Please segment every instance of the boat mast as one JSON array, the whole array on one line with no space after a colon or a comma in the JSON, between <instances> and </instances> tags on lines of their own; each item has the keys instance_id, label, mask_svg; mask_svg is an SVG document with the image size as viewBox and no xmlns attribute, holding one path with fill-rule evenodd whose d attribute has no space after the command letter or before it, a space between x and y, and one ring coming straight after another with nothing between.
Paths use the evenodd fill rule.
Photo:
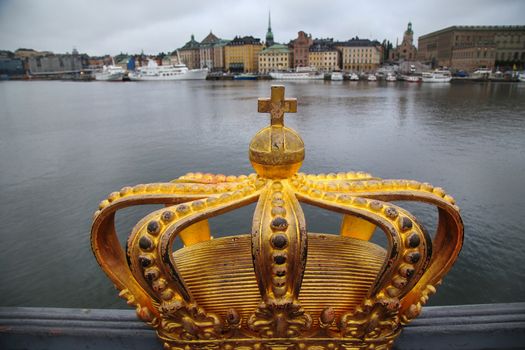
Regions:
<instances>
[{"instance_id":1,"label":"boat mast","mask_svg":"<svg viewBox=\"0 0 525 350\"><path fill-rule=\"evenodd\" d=\"M179 50L178 49L176 50L178 63L176 64L181 64L181 62L179 54Z\"/></svg>"}]
</instances>

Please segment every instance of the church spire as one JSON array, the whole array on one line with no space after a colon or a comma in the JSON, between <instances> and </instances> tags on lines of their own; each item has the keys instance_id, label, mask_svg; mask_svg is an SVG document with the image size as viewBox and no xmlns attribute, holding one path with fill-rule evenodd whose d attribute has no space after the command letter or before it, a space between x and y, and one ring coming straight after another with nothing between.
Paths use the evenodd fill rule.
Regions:
<instances>
[{"instance_id":1,"label":"church spire","mask_svg":"<svg viewBox=\"0 0 525 350\"><path fill-rule=\"evenodd\" d=\"M266 35L266 47L269 47L273 45L274 44L274 40L273 35L271 28L271 14L269 10L268 25L268 27Z\"/></svg>"}]
</instances>

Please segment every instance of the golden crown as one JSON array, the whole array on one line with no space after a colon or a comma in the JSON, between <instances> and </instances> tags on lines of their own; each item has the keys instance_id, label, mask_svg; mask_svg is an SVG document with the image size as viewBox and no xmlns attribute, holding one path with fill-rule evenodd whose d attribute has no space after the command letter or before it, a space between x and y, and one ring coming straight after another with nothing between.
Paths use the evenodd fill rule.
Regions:
<instances>
[{"instance_id":1,"label":"golden crown","mask_svg":"<svg viewBox=\"0 0 525 350\"><path fill-rule=\"evenodd\" d=\"M417 316L428 299L453 264L462 246L463 226L455 200L440 188L416 181L400 180L383 180L362 172L346 172L316 175L297 173L304 159L304 143L296 132L283 125L284 112L296 112L297 100L284 98L284 86L272 86L270 99L259 99L257 111L271 114L271 125L258 132L249 146L249 158L257 174L234 176L190 173L170 182L125 187L102 201L94 216L91 237L93 251L100 265L141 319L155 328L166 349L389 349L405 324ZM244 206L257 201L251 234L212 239L207 219ZM120 209L141 204L162 204L166 207L153 212L138 222L127 239L127 254L120 247L115 228L115 213ZM308 233L300 201L343 215L340 235ZM434 242L412 214L389 202L394 200L419 201L438 207L439 219ZM369 241L377 226L387 235L387 250ZM176 237L181 237L184 247L172 252Z\"/></svg>"}]
</instances>

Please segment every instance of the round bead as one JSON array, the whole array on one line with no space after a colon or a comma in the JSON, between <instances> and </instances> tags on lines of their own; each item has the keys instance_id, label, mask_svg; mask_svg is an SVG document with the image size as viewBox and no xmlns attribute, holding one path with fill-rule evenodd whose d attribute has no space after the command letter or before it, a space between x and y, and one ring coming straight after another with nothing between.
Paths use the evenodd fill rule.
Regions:
<instances>
[{"instance_id":1,"label":"round bead","mask_svg":"<svg viewBox=\"0 0 525 350\"><path fill-rule=\"evenodd\" d=\"M204 202L200 200L198 200L192 203L192 207L194 210L198 210L204 208L205 206Z\"/></svg>"},{"instance_id":2,"label":"round bead","mask_svg":"<svg viewBox=\"0 0 525 350\"><path fill-rule=\"evenodd\" d=\"M153 263L154 259L152 256L148 255L140 255L138 258L138 260L141 265L141 266L145 268L149 266Z\"/></svg>"},{"instance_id":3,"label":"round bead","mask_svg":"<svg viewBox=\"0 0 525 350\"><path fill-rule=\"evenodd\" d=\"M187 205L183 204L180 205L176 207L176 212L179 214L184 214L188 213L190 209Z\"/></svg>"},{"instance_id":4,"label":"round bead","mask_svg":"<svg viewBox=\"0 0 525 350\"><path fill-rule=\"evenodd\" d=\"M153 220L148 223L147 228L148 233L154 235L158 234L160 230L160 226L158 222L155 220Z\"/></svg>"},{"instance_id":5,"label":"round bead","mask_svg":"<svg viewBox=\"0 0 525 350\"><path fill-rule=\"evenodd\" d=\"M142 249L147 251L152 250L154 245L152 241L149 237L145 236L142 236L139 240L139 247Z\"/></svg>"},{"instance_id":6,"label":"round bead","mask_svg":"<svg viewBox=\"0 0 525 350\"><path fill-rule=\"evenodd\" d=\"M405 232L411 229L413 225L411 220L408 217L402 216L400 217L399 218L399 226L401 230L401 231Z\"/></svg>"},{"instance_id":7,"label":"round bead","mask_svg":"<svg viewBox=\"0 0 525 350\"><path fill-rule=\"evenodd\" d=\"M352 197L348 195L344 194L338 197L338 201L344 203L350 203L352 199Z\"/></svg>"},{"instance_id":8,"label":"round bead","mask_svg":"<svg viewBox=\"0 0 525 350\"><path fill-rule=\"evenodd\" d=\"M415 271L413 267L409 265L402 265L400 268L399 272L403 277L407 278L411 278L413 275Z\"/></svg>"},{"instance_id":9,"label":"round bead","mask_svg":"<svg viewBox=\"0 0 525 350\"><path fill-rule=\"evenodd\" d=\"M398 213L396 209L392 207L387 207L385 210L385 214L388 218L393 219L395 219L398 215Z\"/></svg>"},{"instance_id":10,"label":"round bead","mask_svg":"<svg viewBox=\"0 0 525 350\"><path fill-rule=\"evenodd\" d=\"M419 246L420 242L420 238L418 234L414 232L407 238L407 243L408 247L413 248L415 248Z\"/></svg>"},{"instance_id":11,"label":"round bead","mask_svg":"<svg viewBox=\"0 0 525 350\"><path fill-rule=\"evenodd\" d=\"M358 197L354 199L354 204L356 205L363 206L367 204L367 203L366 199L359 197Z\"/></svg>"},{"instance_id":12,"label":"round bead","mask_svg":"<svg viewBox=\"0 0 525 350\"><path fill-rule=\"evenodd\" d=\"M169 222L173 220L174 214L170 211L166 211L162 213L161 218L164 222Z\"/></svg>"},{"instance_id":13,"label":"round bead","mask_svg":"<svg viewBox=\"0 0 525 350\"><path fill-rule=\"evenodd\" d=\"M274 248L278 249L282 249L286 247L288 243L288 238L283 234L276 234L272 237L271 241Z\"/></svg>"},{"instance_id":14,"label":"round bead","mask_svg":"<svg viewBox=\"0 0 525 350\"><path fill-rule=\"evenodd\" d=\"M159 277L160 273L159 269L156 267L152 267L150 268L149 268L144 271L144 275L147 280L150 281L156 280Z\"/></svg>"},{"instance_id":15,"label":"round bead","mask_svg":"<svg viewBox=\"0 0 525 350\"><path fill-rule=\"evenodd\" d=\"M411 252L405 256L405 261L408 261L406 262L414 264L420 261L421 256L419 252Z\"/></svg>"},{"instance_id":16,"label":"round bead","mask_svg":"<svg viewBox=\"0 0 525 350\"><path fill-rule=\"evenodd\" d=\"M128 195L133 192L133 188L128 186L123 188L120 191L120 195L123 196Z\"/></svg>"},{"instance_id":17,"label":"round bead","mask_svg":"<svg viewBox=\"0 0 525 350\"><path fill-rule=\"evenodd\" d=\"M162 278L160 278L152 283L152 287L154 291L159 292L163 291L167 286L167 281Z\"/></svg>"},{"instance_id":18,"label":"round bead","mask_svg":"<svg viewBox=\"0 0 525 350\"><path fill-rule=\"evenodd\" d=\"M275 264L280 265L284 264L286 261L286 257L283 255L276 255L275 254L274 259Z\"/></svg>"},{"instance_id":19,"label":"round bead","mask_svg":"<svg viewBox=\"0 0 525 350\"><path fill-rule=\"evenodd\" d=\"M280 206L276 206L271 209L271 212L272 216L278 216L278 215L282 216L286 215L286 210L285 208Z\"/></svg>"},{"instance_id":20,"label":"round bead","mask_svg":"<svg viewBox=\"0 0 525 350\"><path fill-rule=\"evenodd\" d=\"M395 287L401 289L405 287L408 281L404 278L400 276L396 276L393 280L392 283Z\"/></svg>"},{"instance_id":21,"label":"round bead","mask_svg":"<svg viewBox=\"0 0 525 350\"><path fill-rule=\"evenodd\" d=\"M278 192L274 192L272 195L272 198L275 199L282 199L283 197L283 193L279 191L276 191Z\"/></svg>"},{"instance_id":22,"label":"round bead","mask_svg":"<svg viewBox=\"0 0 525 350\"><path fill-rule=\"evenodd\" d=\"M370 201L370 205L369 203L371 209L375 211L379 211L383 206L381 202L377 201L372 201L371 203Z\"/></svg>"},{"instance_id":23,"label":"round bead","mask_svg":"<svg viewBox=\"0 0 525 350\"><path fill-rule=\"evenodd\" d=\"M288 223L286 219L282 217L277 217L273 219L271 223L271 228L276 231L283 231L287 229L288 227Z\"/></svg>"}]
</instances>

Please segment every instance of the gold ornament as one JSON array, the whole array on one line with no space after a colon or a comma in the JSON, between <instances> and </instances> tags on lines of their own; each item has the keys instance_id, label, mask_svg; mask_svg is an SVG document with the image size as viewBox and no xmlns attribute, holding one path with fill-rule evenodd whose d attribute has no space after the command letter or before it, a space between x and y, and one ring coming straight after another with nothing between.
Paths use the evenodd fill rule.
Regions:
<instances>
[{"instance_id":1,"label":"gold ornament","mask_svg":"<svg viewBox=\"0 0 525 350\"><path fill-rule=\"evenodd\" d=\"M250 144L249 157L256 174L236 176L190 173L170 182L125 187L101 202L94 216L91 237L93 251L100 265L130 305L136 308L138 317L155 328L166 349L389 349L405 324L419 315L421 309L456 259L463 242L463 225L454 199L440 188L416 181L400 180L383 180L363 172L344 172L318 175L298 173L304 157L304 143L296 132L284 126L284 113L297 111L297 100L284 98L284 86L272 86L271 99L259 99L259 112L271 112L271 125L258 132ZM207 219L250 204L257 202L251 234L212 239ZM141 204L161 204L165 207L146 216L134 227L127 241L127 256L120 246L115 229L115 214L120 209ZM308 233L300 202L342 214L341 235ZM409 212L391 203L398 200L423 202L437 207L439 214L437 231L433 242L425 230ZM369 242L376 226L384 232L388 240L388 250ZM173 252L176 237L181 237L185 247Z\"/></svg>"}]
</instances>

